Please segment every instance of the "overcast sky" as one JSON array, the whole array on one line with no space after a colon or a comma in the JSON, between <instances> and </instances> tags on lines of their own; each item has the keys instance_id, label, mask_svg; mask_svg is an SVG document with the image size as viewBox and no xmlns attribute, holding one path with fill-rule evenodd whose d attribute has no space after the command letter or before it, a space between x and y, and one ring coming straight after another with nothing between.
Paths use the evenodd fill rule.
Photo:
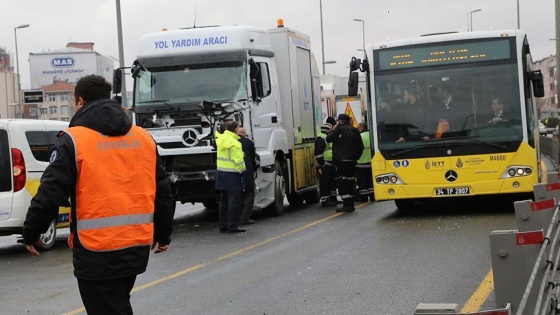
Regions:
<instances>
[{"instance_id":1,"label":"overcast sky","mask_svg":"<svg viewBox=\"0 0 560 315\"><path fill-rule=\"evenodd\" d=\"M453 31L467 31L470 11L482 9L472 14L473 30L480 30L517 28L517 1L520 6L520 25L527 33L534 61L555 54L555 21L553 0L322 0L322 11L325 60L336 60L335 64L326 64L326 73L346 76L348 63L352 56L362 56L357 50L362 47L362 23L352 20L356 18L364 20L366 43L419 36L423 34ZM159 31L163 28L174 29L186 27L211 25L247 25L265 28L275 28L277 18L284 18L285 26L311 35L311 51L315 54L321 73L322 69L320 0L120 0L121 4L125 65L130 66L134 60L140 35L150 32ZM0 22L0 47L5 48L15 56L14 28L23 24L30 24L29 28L17 29L19 60L22 88L28 88L30 84L28 54L63 48L70 42L95 42L94 49L101 54L119 59L115 0L1 0L3 10Z\"/></svg>"}]
</instances>

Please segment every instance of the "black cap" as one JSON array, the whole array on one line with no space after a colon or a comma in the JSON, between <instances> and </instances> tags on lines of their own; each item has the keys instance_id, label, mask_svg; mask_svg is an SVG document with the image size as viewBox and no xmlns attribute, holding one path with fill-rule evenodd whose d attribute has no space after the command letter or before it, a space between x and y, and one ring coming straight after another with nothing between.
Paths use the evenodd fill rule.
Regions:
<instances>
[{"instance_id":1,"label":"black cap","mask_svg":"<svg viewBox=\"0 0 560 315\"><path fill-rule=\"evenodd\" d=\"M334 126L337 122L335 118L331 116L330 116L326 119L326 123L328 123Z\"/></svg>"},{"instance_id":2,"label":"black cap","mask_svg":"<svg viewBox=\"0 0 560 315\"><path fill-rule=\"evenodd\" d=\"M339 114L338 116L338 120L349 121L350 121L350 116L346 114Z\"/></svg>"}]
</instances>

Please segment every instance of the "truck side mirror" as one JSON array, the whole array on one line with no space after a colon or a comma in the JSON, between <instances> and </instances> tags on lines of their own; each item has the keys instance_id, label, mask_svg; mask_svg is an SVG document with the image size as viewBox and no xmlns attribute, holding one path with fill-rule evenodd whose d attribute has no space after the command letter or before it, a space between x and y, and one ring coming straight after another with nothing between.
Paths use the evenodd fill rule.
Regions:
<instances>
[{"instance_id":1,"label":"truck side mirror","mask_svg":"<svg viewBox=\"0 0 560 315\"><path fill-rule=\"evenodd\" d=\"M113 70L113 81L112 79L113 92L114 94L118 94L121 92L122 86L122 71L120 68Z\"/></svg>"},{"instance_id":2,"label":"truck side mirror","mask_svg":"<svg viewBox=\"0 0 560 315\"><path fill-rule=\"evenodd\" d=\"M348 95L351 96L356 96L358 91L359 76L358 72L350 72L348 84Z\"/></svg>"},{"instance_id":3,"label":"truck side mirror","mask_svg":"<svg viewBox=\"0 0 560 315\"><path fill-rule=\"evenodd\" d=\"M533 95L536 97L545 97L543 78L542 74L540 70L535 70L537 71L532 71L530 74L530 78L532 83L533 91Z\"/></svg>"},{"instance_id":4,"label":"truck side mirror","mask_svg":"<svg viewBox=\"0 0 560 315\"><path fill-rule=\"evenodd\" d=\"M351 72L360 69L361 61L360 59L353 57L352 58L349 65L350 66L350 70Z\"/></svg>"}]
</instances>

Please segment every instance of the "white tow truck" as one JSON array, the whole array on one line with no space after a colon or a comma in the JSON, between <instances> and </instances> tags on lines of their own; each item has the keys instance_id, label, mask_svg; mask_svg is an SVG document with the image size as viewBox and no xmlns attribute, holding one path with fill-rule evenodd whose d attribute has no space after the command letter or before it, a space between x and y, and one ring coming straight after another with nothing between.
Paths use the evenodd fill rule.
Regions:
<instances>
[{"instance_id":1,"label":"white tow truck","mask_svg":"<svg viewBox=\"0 0 560 315\"><path fill-rule=\"evenodd\" d=\"M214 191L216 168L216 154L215 133L225 120L234 120L246 128L249 136L255 143L259 165L256 177L255 207L263 209L271 215L282 215L285 195L291 205L318 203L319 199L315 167L314 142L320 125L320 89L318 68L310 48L310 38L305 34L283 27L279 22L279 27L267 30L248 26L222 26L200 27L150 33L141 37L137 59L130 70L135 83L131 111L134 123L148 130L155 140L165 168L170 174L178 200L182 202L201 202L209 209L215 210L219 195ZM115 71L114 91L120 91L119 81L122 76L122 69Z\"/></svg>"}]
</instances>

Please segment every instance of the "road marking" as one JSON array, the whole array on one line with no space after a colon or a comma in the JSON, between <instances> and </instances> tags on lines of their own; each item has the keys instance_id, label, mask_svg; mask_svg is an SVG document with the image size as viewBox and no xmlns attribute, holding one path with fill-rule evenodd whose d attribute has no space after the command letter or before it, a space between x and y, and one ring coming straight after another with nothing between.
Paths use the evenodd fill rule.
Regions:
<instances>
[{"instance_id":1,"label":"road marking","mask_svg":"<svg viewBox=\"0 0 560 315\"><path fill-rule=\"evenodd\" d=\"M473 293L469 299L465 304L461 310L461 313L476 312L480 310L494 289L493 278L493 271L491 268L478 287Z\"/></svg>"},{"instance_id":2,"label":"road marking","mask_svg":"<svg viewBox=\"0 0 560 315\"><path fill-rule=\"evenodd\" d=\"M346 214L342 212L340 213L336 213L317 221L312 222L308 224L287 232L240 249L217 258L185 269L167 276L142 285L132 288L131 294L151 287L200 269L207 266L236 256L251 250L262 246L277 240L304 230L317 225L334 218ZM63 314L65 315L76 315L85 312L85 308L83 307ZM355 208L357 209L371 203L369 202L368 202L358 204Z\"/></svg>"}]
</instances>

